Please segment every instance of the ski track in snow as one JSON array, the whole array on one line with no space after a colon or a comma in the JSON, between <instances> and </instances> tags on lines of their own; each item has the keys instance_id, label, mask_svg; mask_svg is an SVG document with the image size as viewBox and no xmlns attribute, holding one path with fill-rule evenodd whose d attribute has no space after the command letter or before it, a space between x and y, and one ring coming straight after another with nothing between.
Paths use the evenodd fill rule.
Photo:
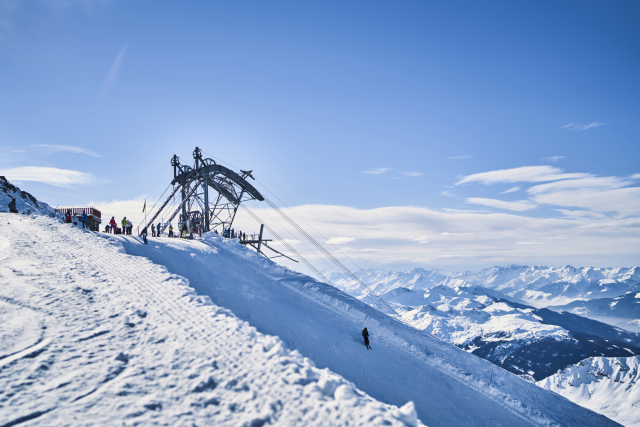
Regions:
<instances>
[{"instance_id":1,"label":"ski track in snow","mask_svg":"<svg viewBox=\"0 0 640 427\"><path fill-rule=\"evenodd\" d=\"M206 297L196 295L185 279L146 259L125 254L119 239L102 237L70 227L50 218L0 213L0 426L107 425L202 425L261 426L266 424L311 426L342 425L419 425L412 402L399 408L376 401L335 373L315 368L313 362L286 348L279 338L263 334L225 309L215 305Z\"/></svg>"},{"instance_id":2,"label":"ski track in snow","mask_svg":"<svg viewBox=\"0 0 640 427\"><path fill-rule=\"evenodd\" d=\"M485 361L426 334L401 324L362 302L332 287L280 266L231 240L208 234L202 240L190 241L180 239L150 238L150 245L144 245L135 237L117 237L128 253L146 257L187 279L199 295L208 296L218 305L226 307L239 317L249 322L261 332L279 336L288 346L311 358L318 366L329 369L352 381L361 389L378 400L398 405L410 400L415 402L419 418L427 425L501 426L560 425L565 426L618 425L604 417L573 404ZM365 325L371 333L373 351L365 351L360 332ZM492 387L488 383L492 375Z\"/></svg>"}]
</instances>

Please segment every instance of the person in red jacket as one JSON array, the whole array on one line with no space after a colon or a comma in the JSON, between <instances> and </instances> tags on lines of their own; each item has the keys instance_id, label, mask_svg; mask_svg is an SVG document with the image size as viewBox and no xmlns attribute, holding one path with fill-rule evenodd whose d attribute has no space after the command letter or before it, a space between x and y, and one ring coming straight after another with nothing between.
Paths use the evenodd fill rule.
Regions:
<instances>
[{"instance_id":1,"label":"person in red jacket","mask_svg":"<svg viewBox=\"0 0 640 427\"><path fill-rule=\"evenodd\" d=\"M114 217L112 217L109 223L111 228L110 229L110 233L115 233L116 223Z\"/></svg>"}]
</instances>

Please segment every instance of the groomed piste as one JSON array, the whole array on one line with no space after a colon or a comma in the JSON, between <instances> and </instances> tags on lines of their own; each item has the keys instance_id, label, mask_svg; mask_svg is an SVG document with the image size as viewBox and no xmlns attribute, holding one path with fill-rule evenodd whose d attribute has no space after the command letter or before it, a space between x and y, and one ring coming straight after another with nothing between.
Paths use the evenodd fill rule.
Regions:
<instances>
[{"instance_id":1,"label":"groomed piste","mask_svg":"<svg viewBox=\"0 0 640 427\"><path fill-rule=\"evenodd\" d=\"M428 426L613 426L617 423L511 374L475 356L396 321L335 288L282 267L231 240L210 233L195 241L151 237L147 246L137 237L87 233L48 217L0 214L0 304L2 317L13 321L3 325L0 359L0 425L99 425L118 424L199 425L419 425L421 421ZM366 326L370 330L372 350L366 351L359 332Z\"/></svg>"}]
</instances>

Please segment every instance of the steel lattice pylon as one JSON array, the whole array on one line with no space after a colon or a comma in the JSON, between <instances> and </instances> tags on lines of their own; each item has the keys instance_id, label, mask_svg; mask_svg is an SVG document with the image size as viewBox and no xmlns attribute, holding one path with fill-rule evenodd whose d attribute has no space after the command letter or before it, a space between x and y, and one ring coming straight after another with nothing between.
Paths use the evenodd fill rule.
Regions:
<instances>
[{"instance_id":1,"label":"steel lattice pylon","mask_svg":"<svg viewBox=\"0 0 640 427\"><path fill-rule=\"evenodd\" d=\"M181 164L178 156L174 155L171 161L174 173L174 178L171 183L174 187L172 192L163 204L148 222L145 227L153 223L169 202L179 192L180 202L167 221L163 224L162 229L178 215L180 224L186 223L190 231L199 226L203 231L209 231L220 225L224 231L230 229L240 204L246 201L253 200L264 201L264 198L245 178L254 179L250 171L241 171L237 173L230 169L218 164L212 159L202 157L202 150L196 147L193 153L194 161L194 167Z\"/></svg>"}]
</instances>

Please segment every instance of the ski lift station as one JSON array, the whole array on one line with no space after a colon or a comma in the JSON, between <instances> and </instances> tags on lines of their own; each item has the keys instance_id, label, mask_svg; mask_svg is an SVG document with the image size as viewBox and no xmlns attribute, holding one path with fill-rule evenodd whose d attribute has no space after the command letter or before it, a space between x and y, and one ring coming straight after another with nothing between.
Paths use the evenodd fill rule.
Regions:
<instances>
[{"instance_id":1,"label":"ski lift station","mask_svg":"<svg viewBox=\"0 0 640 427\"><path fill-rule=\"evenodd\" d=\"M249 201L265 201L264 197L247 179L254 179L251 171L241 170L237 172L217 163L212 158L204 158L201 149L196 147L193 152L193 166L183 164L177 155L172 156L173 179L161 197L172 187L171 192L146 224L147 229L170 205L169 217L162 220L161 233L177 216L179 231L186 225L188 233L213 231L220 227L224 235L231 230L238 210L242 203ZM264 224L261 224L260 233L239 239L241 244L250 246L268 258L285 257L295 262L297 261L285 255L268 245L269 239L263 239ZM264 253L263 247L278 255L270 257Z\"/></svg>"}]
</instances>

